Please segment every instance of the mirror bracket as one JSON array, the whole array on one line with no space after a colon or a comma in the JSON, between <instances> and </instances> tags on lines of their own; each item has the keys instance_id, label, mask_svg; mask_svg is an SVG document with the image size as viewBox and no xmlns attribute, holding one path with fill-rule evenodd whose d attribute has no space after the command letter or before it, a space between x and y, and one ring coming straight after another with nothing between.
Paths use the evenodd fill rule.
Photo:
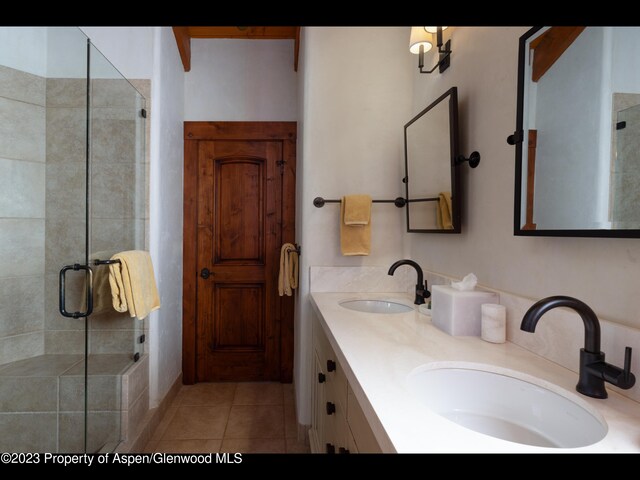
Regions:
<instances>
[{"instance_id":1,"label":"mirror bracket","mask_svg":"<svg viewBox=\"0 0 640 480\"><path fill-rule=\"evenodd\" d=\"M456 158L455 163L457 165L462 165L465 161L469 163L470 168L475 168L480 164L481 157L480 153L474 150L471 154L468 159L464 155L460 155Z\"/></svg>"},{"instance_id":2,"label":"mirror bracket","mask_svg":"<svg viewBox=\"0 0 640 480\"><path fill-rule=\"evenodd\" d=\"M515 145L519 143L522 143L524 138L523 131L521 130L517 130L519 131L516 131L511 135L507 137L507 143L510 145Z\"/></svg>"}]
</instances>

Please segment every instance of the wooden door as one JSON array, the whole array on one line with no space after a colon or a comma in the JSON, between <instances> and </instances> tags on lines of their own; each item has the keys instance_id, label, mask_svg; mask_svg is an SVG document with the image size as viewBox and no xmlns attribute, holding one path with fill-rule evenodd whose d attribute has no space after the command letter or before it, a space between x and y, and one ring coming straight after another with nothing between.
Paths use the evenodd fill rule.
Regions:
<instances>
[{"instance_id":1,"label":"wooden door","mask_svg":"<svg viewBox=\"0 0 640 480\"><path fill-rule=\"evenodd\" d=\"M285 242L293 242L295 158L295 123L185 122L185 236L183 376L185 382L272 380L291 381L293 341L292 328L293 305L291 297L279 297L277 281L281 246Z\"/></svg>"}]
</instances>

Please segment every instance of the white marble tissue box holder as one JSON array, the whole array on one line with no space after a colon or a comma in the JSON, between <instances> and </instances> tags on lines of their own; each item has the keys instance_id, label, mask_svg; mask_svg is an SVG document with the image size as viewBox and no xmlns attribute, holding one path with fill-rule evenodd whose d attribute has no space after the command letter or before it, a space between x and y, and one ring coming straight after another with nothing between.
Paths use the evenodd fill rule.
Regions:
<instances>
[{"instance_id":1,"label":"white marble tissue box holder","mask_svg":"<svg viewBox=\"0 0 640 480\"><path fill-rule=\"evenodd\" d=\"M481 305L489 303L499 303L499 297L497 293L478 290L468 291L459 291L447 285L434 285L431 290L432 296L432 324L441 330L453 336L481 336Z\"/></svg>"}]
</instances>

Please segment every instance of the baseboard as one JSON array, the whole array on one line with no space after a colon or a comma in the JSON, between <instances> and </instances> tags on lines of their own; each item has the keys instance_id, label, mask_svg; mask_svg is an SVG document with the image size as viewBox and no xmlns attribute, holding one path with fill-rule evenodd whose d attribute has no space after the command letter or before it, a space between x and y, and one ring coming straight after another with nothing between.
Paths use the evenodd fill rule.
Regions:
<instances>
[{"instance_id":1,"label":"baseboard","mask_svg":"<svg viewBox=\"0 0 640 480\"><path fill-rule=\"evenodd\" d=\"M145 447L155 432L156 429L177 395L182 385L182 373L180 373L165 396L160 403L158 407L148 410L142 422L143 426L140 430L136 438L128 439L120 444L116 450L119 453L132 453L143 452Z\"/></svg>"}]
</instances>

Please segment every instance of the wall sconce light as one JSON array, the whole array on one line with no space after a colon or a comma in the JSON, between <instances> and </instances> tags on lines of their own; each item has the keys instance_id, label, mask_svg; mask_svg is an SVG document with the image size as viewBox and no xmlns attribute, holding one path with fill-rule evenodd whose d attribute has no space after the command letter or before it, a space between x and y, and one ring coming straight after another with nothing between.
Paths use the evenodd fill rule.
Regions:
<instances>
[{"instance_id":1,"label":"wall sconce light","mask_svg":"<svg viewBox=\"0 0 640 480\"><path fill-rule=\"evenodd\" d=\"M451 40L447 40L443 48L443 40L442 31L449 27L443 26L436 27L412 27L410 38L410 52L419 55L418 67L421 73L429 74L434 72L437 67L440 73L444 72L450 65L451 45ZM424 70L424 54L430 50L433 46L431 40L434 33L436 34L436 38L439 56L439 60L434 67L427 71Z\"/></svg>"}]
</instances>

